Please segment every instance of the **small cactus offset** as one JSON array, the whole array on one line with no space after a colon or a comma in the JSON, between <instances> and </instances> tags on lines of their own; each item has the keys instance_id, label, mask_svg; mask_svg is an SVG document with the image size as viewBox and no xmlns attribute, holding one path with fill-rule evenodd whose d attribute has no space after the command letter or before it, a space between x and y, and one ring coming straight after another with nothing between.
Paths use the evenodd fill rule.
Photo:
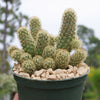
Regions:
<instances>
[{"instance_id":1,"label":"small cactus offset","mask_svg":"<svg viewBox=\"0 0 100 100\"><path fill-rule=\"evenodd\" d=\"M83 49L77 49L73 55L71 57L70 61L70 65L76 66L77 65L86 60L87 54L87 52Z\"/></svg>"},{"instance_id":2,"label":"small cactus offset","mask_svg":"<svg viewBox=\"0 0 100 100\"><path fill-rule=\"evenodd\" d=\"M49 39L50 39L49 35L47 31L42 30L38 32L40 33L37 34L36 47L36 55L42 55L43 51L43 50L49 43Z\"/></svg>"},{"instance_id":3,"label":"small cactus offset","mask_svg":"<svg viewBox=\"0 0 100 100\"><path fill-rule=\"evenodd\" d=\"M44 48L42 55L44 58L50 57L53 58L55 57L56 50L55 47L51 46L48 46Z\"/></svg>"},{"instance_id":4,"label":"small cactus offset","mask_svg":"<svg viewBox=\"0 0 100 100\"><path fill-rule=\"evenodd\" d=\"M71 43L71 48L73 49L77 49L82 48L82 41L78 39L73 39Z\"/></svg>"},{"instance_id":5,"label":"small cactus offset","mask_svg":"<svg viewBox=\"0 0 100 100\"><path fill-rule=\"evenodd\" d=\"M10 46L8 49L8 53L11 57L11 53L15 50L20 50L15 46Z\"/></svg>"},{"instance_id":6,"label":"small cactus offset","mask_svg":"<svg viewBox=\"0 0 100 100\"><path fill-rule=\"evenodd\" d=\"M11 53L11 57L16 61L21 62L21 60L20 59L23 52L20 50L15 50Z\"/></svg>"},{"instance_id":7,"label":"small cactus offset","mask_svg":"<svg viewBox=\"0 0 100 100\"><path fill-rule=\"evenodd\" d=\"M54 59L50 58L46 58L43 62L43 68L45 69L49 69L50 68L55 69L56 68Z\"/></svg>"},{"instance_id":8,"label":"small cactus offset","mask_svg":"<svg viewBox=\"0 0 100 100\"><path fill-rule=\"evenodd\" d=\"M33 61L36 66L36 67L38 70L43 68L43 60L44 60L42 56L36 55L37 56L33 57Z\"/></svg>"},{"instance_id":9,"label":"small cactus offset","mask_svg":"<svg viewBox=\"0 0 100 100\"><path fill-rule=\"evenodd\" d=\"M31 76L33 74L36 69L36 67L33 61L31 60L26 60L22 63L22 67L25 72L30 74Z\"/></svg>"},{"instance_id":10,"label":"small cactus offset","mask_svg":"<svg viewBox=\"0 0 100 100\"><path fill-rule=\"evenodd\" d=\"M76 20L77 20L75 11L73 9L69 8L70 9L65 10L62 21L62 27L61 25L60 35L63 36L67 36L73 38L75 34L76 30ZM69 39L70 39L70 38L69 37Z\"/></svg>"},{"instance_id":11,"label":"small cactus offset","mask_svg":"<svg viewBox=\"0 0 100 100\"><path fill-rule=\"evenodd\" d=\"M20 42L23 49L21 50L19 49L15 46L10 46L8 49L8 54L16 61L17 61L26 73L33 74L35 70L47 69L51 68L54 70L58 68L59 69L67 69L68 65L77 66L81 65L79 64L85 61L87 56L87 52L83 49L82 48L82 44L81 40L79 40L77 33L76 20L77 22L76 14L74 10L72 9L68 9L66 10L65 11L62 19L62 23L61 28L58 35L55 37L51 35L46 31L41 28L42 27L40 22L39 18L35 17L30 18L29 22L30 30L29 30L25 27L20 27L17 31ZM76 51L71 55L70 56L72 50Z\"/></svg>"},{"instance_id":12,"label":"small cactus offset","mask_svg":"<svg viewBox=\"0 0 100 100\"><path fill-rule=\"evenodd\" d=\"M34 17L30 18L29 24L30 26L30 30L32 37L36 40L37 33L38 33L40 29L41 31L41 25L40 21L38 17Z\"/></svg>"},{"instance_id":13,"label":"small cactus offset","mask_svg":"<svg viewBox=\"0 0 100 100\"><path fill-rule=\"evenodd\" d=\"M65 69L67 68L70 60L70 55L68 51L66 50L59 50L57 54L56 53L56 58L55 59L56 65L58 68Z\"/></svg>"},{"instance_id":14,"label":"small cactus offset","mask_svg":"<svg viewBox=\"0 0 100 100\"><path fill-rule=\"evenodd\" d=\"M20 27L17 32L18 32L18 35L22 46L25 52L26 52L32 55L33 57L35 54L35 42L31 35L26 27Z\"/></svg>"},{"instance_id":15,"label":"small cactus offset","mask_svg":"<svg viewBox=\"0 0 100 100\"><path fill-rule=\"evenodd\" d=\"M27 53L23 53L20 58L21 63L22 62L26 60L30 60L28 59L32 60L32 56L31 55Z\"/></svg>"}]
</instances>

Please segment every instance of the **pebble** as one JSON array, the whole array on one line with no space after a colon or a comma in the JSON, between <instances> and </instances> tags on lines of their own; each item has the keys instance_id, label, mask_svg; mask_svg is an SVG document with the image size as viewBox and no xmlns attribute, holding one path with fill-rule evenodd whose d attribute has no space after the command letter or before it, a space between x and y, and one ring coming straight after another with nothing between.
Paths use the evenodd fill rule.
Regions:
<instances>
[{"instance_id":1,"label":"pebble","mask_svg":"<svg viewBox=\"0 0 100 100\"><path fill-rule=\"evenodd\" d=\"M17 73L20 74L18 75L28 78L30 78L30 75L29 74L24 72Z\"/></svg>"},{"instance_id":2,"label":"pebble","mask_svg":"<svg viewBox=\"0 0 100 100\"><path fill-rule=\"evenodd\" d=\"M56 76L54 75L49 75L47 79L48 80L56 80Z\"/></svg>"},{"instance_id":3,"label":"pebble","mask_svg":"<svg viewBox=\"0 0 100 100\"><path fill-rule=\"evenodd\" d=\"M42 69L38 71L35 71L34 75L37 77L38 77L44 72L46 71L43 69Z\"/></svg>"}]
</instances>

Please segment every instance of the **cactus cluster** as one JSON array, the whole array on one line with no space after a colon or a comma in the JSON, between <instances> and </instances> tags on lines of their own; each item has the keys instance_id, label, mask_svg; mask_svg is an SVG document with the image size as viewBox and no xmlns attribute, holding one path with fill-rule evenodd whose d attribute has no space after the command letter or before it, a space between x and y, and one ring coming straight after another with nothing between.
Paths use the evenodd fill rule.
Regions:
<instances>
[{"instance_id":1,"label":"cactus cluster","mask_svg":"<svg viewBox=\"0 0 100 100\"><path fill-rule=\"evenodd\" d=\"M29 24L30 28L29 30L25 27L20 27L17 32L20 41L23 49L21 50L14 46L10 46L8 49L8 54L16 61L20 64L24 71L30 74L31 75L35 70L39 70L43 68L46 69L50 68L54 69L58 68L65 69L69 66L67 65L77 66L82 62L84 62L87 56L86 50L82 49L82 43L79 39L77 35L77 29L76 25L77 19L75 11L72 9L68 9L66 10L65 11L62 19L62 23L60 31L58 36L55 37L51 35L46 31L41 28L41 24L39 18L35 17L30 18ZM70 52L73 50L75 50L75 51L71 56Z\"/></svg>"}]
</instances>

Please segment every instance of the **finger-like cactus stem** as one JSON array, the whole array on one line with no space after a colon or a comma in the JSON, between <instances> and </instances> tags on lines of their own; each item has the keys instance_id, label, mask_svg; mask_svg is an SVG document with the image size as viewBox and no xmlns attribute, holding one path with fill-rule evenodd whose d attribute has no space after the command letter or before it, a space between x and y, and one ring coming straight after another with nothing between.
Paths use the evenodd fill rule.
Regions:
<instances>
[{"instance_id":1,"label":"finger-like cactus stem","mask_svg":"<svg viewBox=\"0 0 100 100\"><path fill-rule=\"evenodd\" d=\"M31 76L33 74L36 69L36 67L33 61L31 60L26 60L22 63L22 67L25 72L30 74Z\"/></svg>"},{"instance_id":2,"label":"finger-like cactus stem","mask_svg":"<svg viewBox=\"0 0 100 100\"><path fill-rule=\"evenodd\" d=\"M36 55L37 56L33 57L33 61L36 66L37 70L39 70L43 68L43 60L44 60L42 56Z\"/></svg>"},{"instance_id":3,"label":"finger-like cactus stem","mask_svg":"<svg viewBox=\"0 0 100 100\"><path fill-rule=\"evenodd\" d=\"M32 37L36 40L37 33L38 33L40 29L41 31L41 25L40 21L38 17L34 17L30 18L29 24L30 26L30 30Z\"/></svg>"},{"instance_id":4,"label":"finger-like cactus stem","mask_svg":"<svg viewBox=\"0 0 100 100\"><path fill-rule=\"evenodd\" d=\"M56 54L55 63L56 61L56 65L58 68L65 69L67 68L70 60L70 55L68 51L66 50L61 50Z\"/></svg>"},{"instance_id":5,"label":"finger-like cactus stem","mask_svg":"<svg viewBox=\"0 0 100 100\"><path fill-rule=\"evenodd\" d=\"M67 36L72 38L74 35L76 31L76 22L77 20L75 11L73 9L69 8L70 9L65 10L62 21L62 27L61 25L60 35L63 36Z\"/></svg>"},{"instance_id":6,"label":"finger-like cactus stem","mask_svg":"<svg viewBox=\"0 0 100 100\"><path fill-rule=\"evenodd\" d=\"M50 68L55 69L56 68L55 63L55 61L51 58L46 58L43 62L43 68L45 69L49 69Z\"/></svg>"},{"instance_id":7,"label":"finger-like cactus stem","mask_svg":"<svg viewBox=\"0 0 100 100\"><path fill-rule=\"evenodd\" d=\"M59 39L57 42L57 48L59 48L66 49L70 52L72 48L71 49L71 45L70 42L75 38L76 30L76 15L74 10L72 9L67 9L69 10L65 10L63 17L62 25L61 28L60 32Z\"/></svg>"},{"instance_id":8,"label":"finger-like cactus stem","mask_svg":"<svg viewBox=\"0 0 100 100\"><path fill-rule=\"evenodd\" d=\"M23 53L20 58L21 63L22 62L26 60L30 60L28 59L32 60L32 56L28 53Z\"/></svg>"},{"instance_id":9,"label":"finger-like cactus stem","mask_svg":"<svg viewBox=\"0 0 100 100\"><path fill-rule=\"evenodd\" d=\"M28 32L27 28L23 27L20 27L17 32L18 32L18 35L22 46L25 52L26 52L32 55L33 57L35 53L34 49L35 51L35 42L31 35L30 33L29 35L29 30Z\"/></svg>"},{"instance_id":10,"label":"finger-like cactus stem","mask_svg":"<svg viewBox=\"0 0 100 100\"><path fill-rule=\"evenodd\" d=\"M39 31L39 33L37 34L36 47L36 55L42 55L43 50L49 43L49 37L50 39L48 32L43 30Z\"/></svg>"},{"instance_id":11,"label":"finger-like cactus stem","mask_svg":"<svg viewBox=\"0 0 100 100\"><path fill-rule=\"evenodd\" d=\"M77 65L82 62L86 60L87 54L87 52L83 49L78 49L73 53L75 54L72 54L70 61L70 65L76 66Z\"/></svg>"},{"instance_id":12,"label":"finger-like cactus stem","mask_svg":"<svg viewBox=\"0 0 100 100\"><path fill-rule=\"evenodd\" d=\"M43 57L46 58L50 57L53 58L55 57L56 50L55 47L54 47L50 45L46 47L45 47L42 54Z\"/></svg>"}]
</instances>

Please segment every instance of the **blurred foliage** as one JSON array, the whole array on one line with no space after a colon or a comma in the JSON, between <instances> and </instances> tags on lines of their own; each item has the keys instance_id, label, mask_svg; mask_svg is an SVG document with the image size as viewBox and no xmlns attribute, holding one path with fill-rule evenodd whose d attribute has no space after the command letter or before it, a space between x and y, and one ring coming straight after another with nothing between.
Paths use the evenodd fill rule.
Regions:
<instances>
[{"instance_id":1,"label":"blurred foliage","mask_svg":"<svg viewBox=\"0 0 100 100\"><path fill-rule=\"evenodd\" d=\"M85 84L85 89L83 97L86 98L82 100L100 100L100 68L97 68L91 67L91 70L88 76L88 78Z\"/></svg>"},{"instance_id":2,"label":"blurred foliage","mask_svg":"<svg viewBox=\"0 0 100 100\"><path fill-rule=\"evenodd\" d=\"M1 60L0 65L0 66L2 70L5 66L6 67L5 70L8 66L7 60L4 59L7 59L8 55L7 54L7 49L10 44L14 38L14 33L15 35L16 31L20 26L25 25L27 26L28 24L28 16L24 14L21 12L20 13L20 8L19 10L21 4L21 0L1 0L0 7L0 45L4 46L3 47L2 52L3 50L2 54L0 51L0 56L1 54L0 59ZM5 21L6 15L7 17L7 24ZM7 31L5 34L5 30ZM4 27L7 26L7 28ZM5 44L6 42L6 46ZM4 58L3 56L4 54ZM3 58L4 60L2 60Z\"/></svg>"},{"instance_id":3,"label":"blurred foliage","mask_svg":"<svg viewBox=\"0 0 100 100\"><path fill-rule=\"evenodd\" d=\"M2 73L1 68L3 67L1 67L3 60L2 61L2 56L4 49L1 49L1 45L4 46L4 36L5 35L4 32L4 28L6 23L5 22L6 11L6 7L8 4L8 9L7 7L8 11L7 22L7 27L6 31L7 29L6 40L8 41L5 41L6 43L6 47L7 49L8 47L14 38L14 33L15 35L16 31L18 28L19 27L23 25L26 25L27 27L28 23L27 25L28 21L28 16L24 14L21 12L20 11L21 0L0 0L0 93L0 97L2 97L6 94L12 94L12 92L16 92L16 84L14 80L12 75L8 75L10 67L9 62L7 60L8 56L7 51L5 48L6 56L5 55L6 61L6 63L5 61L6 65L6 74L1 74ZM7 1L7 4L6 3Z\"/></svg>"},{"instance_id":4,"label":"blurred foliage","mask_svg":"<svg viewBox=\"0 0 100 100\"><path fill-rule=\"evenodd\" d=\"M11 94L12 92L16 92L17 90L16 83L12 75L2 74L0 74L0 97L2 97L6 94Z\"/></svg>"},{"instance_id":5,"label":"blurred foliage","mask_svg":"<svg viewBox=\"0 0 100 100\"><path fill-rule=\"evenodd\" d=\"M7 65L6 69L5 73L6 72L7 74L10 69L10 65L8 61L6 61L6 67ZM1 53L2 55L2 50L0 50L0 66L2 64L2 60L1 55L2 57ZM2 72L0 67L0 74ZM6 54L6 56L7 56L7 55ZM0 81L1 81L1 80L0 79Z\"/></svg>"},{"instance_id":6,"label":"blurred foliage","mask_svg":"<svg viewBox=\"0 0 100 100\"><path fill-rule=\"evenodd\" d=\"M79 37L82 41L83 43L83 48L87 49L88 53L88 56L86 62L89 66L93 66L98 67L100 66L100 39L98 39L95 35L95 34L94 30L83 25L78 25L78 33Z\"/></svg>"},{"instance_id":7,"label":"blurred foliage","mask_svg":"<svg viewBox=\"0 0 100 100\"><path fill-rule=\"evenodd\" d=\"M20 4L21 6L21 1L19 0L8 0L8 12L7 23L8 21L7 25L8 23L7 28L7 35L10 36L11 36L11 41L12 41L14 34L18 28L18 26L19 28L22 24L24 20L24 24L27 25L28 18L29 17L24 14L21 13L23 12L19 12ZM5 16L5 5L4 4L6 0L2 0L2 2L0 6L0 26L4 26ZM2 37L1 38L0 42L3 42L2 39L4 31L4 28L0 28L0 33Z\"/></svg>"}]
</instances>

